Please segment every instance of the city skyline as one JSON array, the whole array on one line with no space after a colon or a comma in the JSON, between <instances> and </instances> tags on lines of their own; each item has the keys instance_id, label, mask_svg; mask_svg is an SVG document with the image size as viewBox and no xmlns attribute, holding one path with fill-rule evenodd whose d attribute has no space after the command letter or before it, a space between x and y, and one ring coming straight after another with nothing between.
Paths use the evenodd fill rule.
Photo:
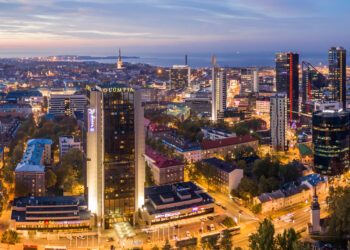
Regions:
<instances>
[{"instance_id":1,"label":"city skyline","mask_svg":"<svg viewBox=\"0 0 350 250\"><path fill-rule=\"evenodd\" d=\"M0 57L16 54L26 56L30 53L34 55L77 54L108 55L114 54L117 47L122 47L125 55L133 55L143 53L201 53L205 52L214 53L227 53L241 51L263 52L270 51L302 51L317 53L324 51L335 45L341 45L346 48L350 41L341 31L347 26L346 7L349 3L340 0L338 4L327 1L288 1L278 2L271 0L261 2L254 0L244 1L240 0L215 2L211 0L201 1L194 0L188 1L161 1L157 0L141 1L111 1L107 0L99 1L90 0L86 1L34 1L17 0L13 1L1 0L0 5L0 34L2 38L0 42ZM280 33L284 30L289 32Z\"/></svg>"}]
</instances>

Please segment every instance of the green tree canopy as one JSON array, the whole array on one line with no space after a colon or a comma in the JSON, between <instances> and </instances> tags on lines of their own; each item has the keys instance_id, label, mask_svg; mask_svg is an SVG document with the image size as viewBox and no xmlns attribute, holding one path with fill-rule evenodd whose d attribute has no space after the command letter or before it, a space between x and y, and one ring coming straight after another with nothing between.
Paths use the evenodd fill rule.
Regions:
<instances>
[{"instance_id":1,"label":"green tree canopy","mask_svg":"<svg viewBox=\"0 0 350 250\"><path fill-rule=\"evenodd\" d=\"M260 222L257 232L249 236L249 238L250 246L249 244L250 249L255 250L271 250L275 249L275 245L274 236L275 231L274 226L270 220L265 218L263 222Z\"/></svg>"},{"instance_id":2,"label":"green tree canopy","mask_svg":"<svg viewBox=\"0 0 350 250\"><path fill-rule=\"evenodd\" d=\"M46 171L45 176L45 184L46 188L49 188L55 185L56 185L57 181L57 177L55 173L50 169Z\"/></svg>"}]
</instances>

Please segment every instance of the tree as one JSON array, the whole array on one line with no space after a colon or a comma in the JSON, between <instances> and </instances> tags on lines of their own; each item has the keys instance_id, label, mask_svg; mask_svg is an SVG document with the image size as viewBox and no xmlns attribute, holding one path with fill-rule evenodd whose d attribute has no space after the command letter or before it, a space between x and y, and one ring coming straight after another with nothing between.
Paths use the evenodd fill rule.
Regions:
<instances>
[{"instance_id":1,"label":"tree","mask_svg":"<svg viewBox=\"0 0 350 250\"><path fill-rule=\"evenodd\" d=\"M295 165L297 164L288 164L286 165L280 166L279 170L279 174L281 179L283 182L284 183L293 182L291 181L296 181L300 176L298 169L299 168Z\"/></svg>"},{"instance_id":2,"label":"tree","mask_svg":"<svg viewBox=\"0 0 350 250\"><path fill-rule=\"evenodd\" d=\"M245 176L241 179L240 183L237 188L236 192L239 197L245 200L249 200L249 199L258 195L259 193L258 185L257 182Z\"/></svg>"},{"instance_id":3,"label":"tree","mask_svg":"<svg viewBox=\"0 0 350 250\"><path fill-rule=\"evenodd\" d=\"M154 177L152 172L151 169L147 163L146 164L145 170L146 178L146 186L148 187L153 186L155 185L154 181Z\"/></svg>"},{"instance_id":4,"label":"tree","mask_svg":"<svg viewBox=\"0 0 350 250\"><path fill-rule=\"evenodd\" d=\"M218 237L216 236L208 236L207 240L203 243L202 242L203 249L207 249L212 250L218 249L217 242L218 244Z\"/></svg>"},{"instance_id":5,"label":"tree","mask_svg":"<svg viewBox=\"0 0 350 250\"><path fill-rule=\"evenodd\" d=\"M350 234L350 219L349 221L350 215L350 187L348 186L346 187L337 187L335 190L332 186L329 190L329 196L327 197L328 205L328 209L330 213L329 232L330 233L336 236L339 240L343 240L346 236Z\"/></svg>"},{"instance_id":6,"label":"tree","mask_svg":"<svg viewBox=\"0 0 350 250\"><path fill-rule=\"evenodd\" d=\"M256 154L256 152L254 148L250 146L247 146L243 145L241 146L237 147L239 148L234 149L233 153L236 159L238 158L239 160L239 158L248 157Z\"/></svg>"},{"instance_id":7,"label":"tree","mask_svg":"<svg viewBox=\"0 0 350 250\"><path fill-rule=\"evenodd\" d=\"M208 192L209 190L210 184L215 185L214 180L215 176L217 176L217 169L209 164L206 163L202 165L201 170L201 174L203 175L207 182Z\"/></svg>"},{"instance_id":8,"label":"tree","mask_svg":"<svg viewBox=\"0 0 350 250\"><path fill-rule=\"evenodd\" d=\"M224 250L231 250L233 247L232 237L231 233L226 230L227 231L224 231L222 240L221 241L220 248Z\"/></svg>"},{"instance_id":9,"label":"tree","mask_svg":"<svg viewBox=\"0 0 350 250\"><path fill-rule=\"evenodd\" d=\"M70 167L75 173L76 171L76 180L79 184L83 184L84 182L83 168L84 164L84 156L82 152L79 149L75 148L71 148L69 151L62 156L61 164L61 168L66 168Z\"/></svg>"},{"instance_id":10,"label":"tree","mask_svg":"<svg viewBox=\"0 0 350 250\"><path fill-rule=\"evenodd\" d=\"M255 205L254 204L251 208L251 210L254 214L258 214L261 213L262 209L262 204L260 203Z\"/></svg>"},{"instance_id":11,"label":"tree","mask_svg":"<svg viewBox=\"0 0 350 250\"><path fill-rule=\"evenodd\" d=\"M293 228L289 228L288 230L284 230L283 234L278 234L276 237L276 248L282 250L295 250L296 244L298 240L300 237L300 236L298 233L297 234Z\"/></svg>"},{"instance_id":12,"label":"tree","mask_svg":"<svg viewBox=\"0 0 350 250\"><path fill-rule=\"evenodd\" d=\"M8 230L4 231L1 237L1 243L13 244L18 243L20 239L19 240L19 236L17 232L18 231L12 230Z\"/></svg>"},{"instance_id":13,"label":"tree","mask_svg":"<svg viewBox=\"0 0 350 250\"><path fill-rule=\"evenodd\" d=\"M167 239L164 246L161 248L164 250L170 250L171 248L171 246L168 239Z\"/></svg>"},{"instance_id":14,"label":"tree","mask_svg":"<svg viewBox=\"0 0 350 250\"><path fill-rule=\"evenodd\" d=\"M223 219L222 224L225 225L227 227L231 227L236 226L236 223L231 217L227 216Z\"/></svg>"},{"instance_id":15,"label":"tree","mask_svg":"<svg viewBox=\"0 0 350 250\"><path fill-rule=\"evenodd\" d=\"M249 236L249 238L250 246L249 244L250 249L255 250L270 250L275 249L274 234L275 231L274 226L271 221L271 220L265 218L263 222L260 222L259 227L257 232Z\"/></svg>"},{"instance_id":16,"label":"tree","mask_svg":"<svg viewBox=\"0 0 350 250\"><path fill-rule=\"evenodd\" d=\"M46 170L45 177L45 184L46 188L49 188L53 186L57 183L57 177L55 173L50 169L47 172Z\"/></svg>"},{"instance_id":17,"label":"tree","mask_svg":"<svg viewBox=\"0 0 350 250\"><path fill-rule=\"evenodd\" d=\"M15 190L15 197L21 197L28 196L29 192L29 187L23 182L18 181L17 183L16 181Z\"/></svg>"}]
</instances>

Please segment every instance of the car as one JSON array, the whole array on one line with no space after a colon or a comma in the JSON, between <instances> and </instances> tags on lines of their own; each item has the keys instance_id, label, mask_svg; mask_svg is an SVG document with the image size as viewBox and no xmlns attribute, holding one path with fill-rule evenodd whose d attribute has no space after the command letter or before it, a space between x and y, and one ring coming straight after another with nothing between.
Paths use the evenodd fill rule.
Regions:
<instances>
[{"instance_id":1,"label":"car","mask_svg":"<svg viewBox=\"0 0 350 250\"><path fill-rule=\"evenodd\" d=\"M211 229L209 225L207 225L207 231L211 231Z\"/></svg>"},{"instance_id":2,"label":"car","mask_svg":"<svg viewBox=\"0 0 350 250\"><path fill-rule=\"evenodd\" d=\"M191 235L189 231L186 231L186 237L191 237Z\"/></svg>"},{"instance_id":3,"label":"car","mask_svg":"<svg viewBox=\"0 0 350 250\"><path fill-rule=\"evenodd\" d=\"M216 203L217 206L221 206L221 203L219 202Z\"/></svg>"},{"instance_id":4,"label":"car","mask_svg":"<svg viewBox=\"0 0 350 250\"><path fill-rule=\"evenodd\" d=\"M206 217L210 220L214 220L214 218L215 217L211 216Z\"/></svg>"},{"instance_id":5,"label":"car","mask_svg":"<svg viewBox=\"0 0 350 250\"><path fill-rule=\"evenodd\" d=\"M114 240L114 238L110 237L106 239L106 242L113 242Z\"/></svg>"},{"instance_id":6,"label":"car","mask_svg":"<svg viewBox=\"0 0 350 250\"><path fill-rule=\"evenodd\" d=\"M175 229L179 228L179 225L175 225L174 228Z\"/></svg>"},{"instance_id":7,"label":"car","mask_svg":"<svg viewBox=\"0 0 350 250\"><path fill-rule=\"evenodd\" d=\"M151 237L152 236L148 235L147 240L147 242L151 242Z\"/></svg>"},{"instance_id":8,"label":"car","mask_svg":"<svg viewBox=\"0 0 350 250\"><path fill-rule=\"evenodd\" d=\"M215 231L215 227L214 224L210 224L210 229L211 231Z\"/></svg>"},{"instance_id":9,"label":"car","mask_svg":"<svg viewBox=\"0 0 350 250\"><path fill-rule=\"evenodd\" d=\"M227 210L226 206L222 206L223 209L226 210Z\"/></svg>"},{"instance_id":10,"label":"car","mask_svg":"<svg viewBox=\"0 0 350 250\"><path fill-rule=\"evenodd\" d=\"M174 240L177 241L178 239L176 233L174 236Z\"/></svg>"},{"instance_id":11,"label":"car","mask_svg":"<svg viewBox=\"0 0 350 250\"><path fill-rule=\"evenodd\" d=\"M205 217L203 217L199 220L204 221L202 222L209 220Z\"/></svg>"}]
</instances>

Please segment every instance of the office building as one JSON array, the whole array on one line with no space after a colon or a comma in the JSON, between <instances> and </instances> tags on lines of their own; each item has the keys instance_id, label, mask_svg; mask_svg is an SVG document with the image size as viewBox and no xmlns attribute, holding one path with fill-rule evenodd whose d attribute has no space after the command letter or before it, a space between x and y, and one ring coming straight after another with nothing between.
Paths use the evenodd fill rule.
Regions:
<instances>
[{"instance_id":1,"label":"office building","mask_svg":"<svg viewBox=\"0 0 350 250\"><path fill-rule=\"evenodd\" d=\"M49 99L48 109L48 113L52 114L57 117L71 116L74 115L74 112L78 112L83 113L85 109L87 101L85 95L51 95Z\"/></svg>"},{"instance_id":2,"label":"office building","mask_svg":"<svg viewBox=\"0 0 350 250\"><path fill-rule=\"evenodd\" d=\"M226 73L224 69L225 68L221 68L213 66L212 71L212 119L213 121L217 121L219 119L223 119L224 117L224 111L226 110L227 98L227 84Z\"/></svg>"},{"instance_id":3,"label":"office building","mask_svg":"<svg viewBox=\"0 0 350 250\"><path fill-rule=\"evenodd\" d=\"M287 104L286 95L280 93L273 96L270 99L270 117L271 139L271 144L275 149L279 151L283 151L287 149L286 130L287 132Z\"/></svg>"},{"instance_id":4,"label":"office building","mask_svg":"<svg viewBox=\"0 0 350 250\"><path fill-rule=\"evenodd\" d=\"M94 220L87 208L86 202L82 196L57 196L53 197L47 196L31 196L29 197L22 197L14 199L13 203L10 228L16 230L21 230L22 234L28 231L33 231L52 232L53 230L62 231L82 231L91 229L94 225Z\"/></svg>"},{"instance_id":5,"label":"office building","mask_svg":"<svg viewBox=\"0 0 350 250\"><path fill-rule=\"evenodd\" d=\"M346 50L342 47L332 47L329 51L329 77L330 91L332 95L334 101L343 103L343 108L346 109Z\"/></svg>"},{"instance_id":6,"label":"office building","mask_svg":"<svg viewBox=\"0 0 350 250\"><path fill-rule=\"evenodd\" d=\"M27 142L27 147L21 161L17 165L15 169L15 184L18 185L23 184L27 186L28 190L28 195L41 196L45 195L45 165L49 165L51 162L51 146L53 142L48 139L32 139Z\"/></svg>"},{"instance_id":7,"label":"office building","mask_svg":"<svg viewBox=\"0 0 350 250\"><path fill-rule=\"evenodd\" d=\"M61 157L71 149L74 148L81 150L82 150L81 144L80 140L71 135L67 135L69 136L60 136L59 139L59 155L61 160L63 158Z\"/></svg>"},{"instance_id":8,"label":"office building","mask_svg":"<svg viewBox=\"0 0 350 250\"><path fill-rule=\"evenodd\" d=\"M144 188L145 174L144 163L145 143L144 118L143 109L141 103L142 90L128 87L124 85L106 85L93 88L88 87L88 100L89 102L87 112L88 117L87 140L87 183L88 205L89 210L97 216L97 221L105 228L109 228L112 223L124 220L125 219L132 223L137 211L144 203Z\"/></svg>"},{"instance_id":9,"label":"office building","mask_svg":"<svg viewBox=\"0 0 350 250\"><path fill-rule=\"evenodd\" d=\"M174 90L183 89L185 89L189 87L191 82L191 70L189 66L187 65L173 65L170 69L170 88Z\"/></svg>"},{"instance_id":10,"label":"office building","mask_svg":"<svg viewBox=\"0 0 350 250\"><path fill-rule=\"evenodd\" d=\"M216 169L216 174L214 177L214 183L211 185L215 185L219 191L227 195L230 195L231 191L237 188L240 182L243 177L243 169L240 169L233 165L220 159L213 157L214 158L203 159L203 162L208 164Z\"/></svg>"},{"instance_id":11,"label":"office building","mask_svg":"<svg viewBox=\"0 0 350 250\"><path fill-rule=\"evenodd\" d=\"M328 96L326 95L326 91L328 87L328 82L326 78L314 67L310 63L303 61L302 64L302 91L301 98L302 96L301 105L301 111L302 115L311 115L313 111L313 103L316 102L328 100Z\"/></svg>"},{"instance_id":12,"label":"office building","mask_svg":"<svg viewBox=\"0 0 350 250\"><path fill-rule=\"evenodd\" d=\"M314 152L314 171L321 174L332 176L342 174L344 171L349 169L349 113L344 111L324 110L326 111L318 111L313 114L312 121L312 128Z\"/></svg>"},{"instance_id":13,"label":"office building","mask_svg":"<svg viewBox=\"0 0 350 250\"><path fill-rule=\"evenodd\" d=\"M256 106L255 110L257 114L270 114L270 99L267 97L260 97L256 99Z\"/></svg>"},{"instance_id":14,"label":"office building","mask_svg":"<svg viewBox=\"0 0 350 250\"><path fill-rule=\"evenodd\" d=\"M181 161L176 159L172 159L165 156L148 146L146 146L145 159L152 172L155 185L161 185L177 183L184 181L184 166L185 164Z\"/></svg>"},{"instance_id":15,"label":"office building","mask_svg":"<svg viewBox=\"0 0 350 250\"><path fill-rule=\"evenodd\" d=\"M257 68L242 68L241 71L241 79L240 90L240 94L254 93L258 92L259 83L258 70Z\"/></svg>"},{"instance_id":16,"label":"office building","mask_svg":"<svg viewBox=\"0 0 350 250\"><path fill-rule=\"evenodd\" d=\"M214 199L201 188L190 181L191 182L184 182L175 184L151 187L145 188L145 208L142 213L143 220L147 222L149 225L184 219L214 212Z\"/></svg>"},{"instance_id":17,"label":"office building","mask_svg":"<svg viewBox=\"0 0 350 250\"><path fill-rule=\"evenodd\" d=\"M284 93L287 95L287 99L288 119L290 120L294 120L298 118L299 108L299 73L298 69L299 65L299 54L293 53L287 52L289 53L276 53L276 89L278 93Z\"/></svg>"}]
</instances>

